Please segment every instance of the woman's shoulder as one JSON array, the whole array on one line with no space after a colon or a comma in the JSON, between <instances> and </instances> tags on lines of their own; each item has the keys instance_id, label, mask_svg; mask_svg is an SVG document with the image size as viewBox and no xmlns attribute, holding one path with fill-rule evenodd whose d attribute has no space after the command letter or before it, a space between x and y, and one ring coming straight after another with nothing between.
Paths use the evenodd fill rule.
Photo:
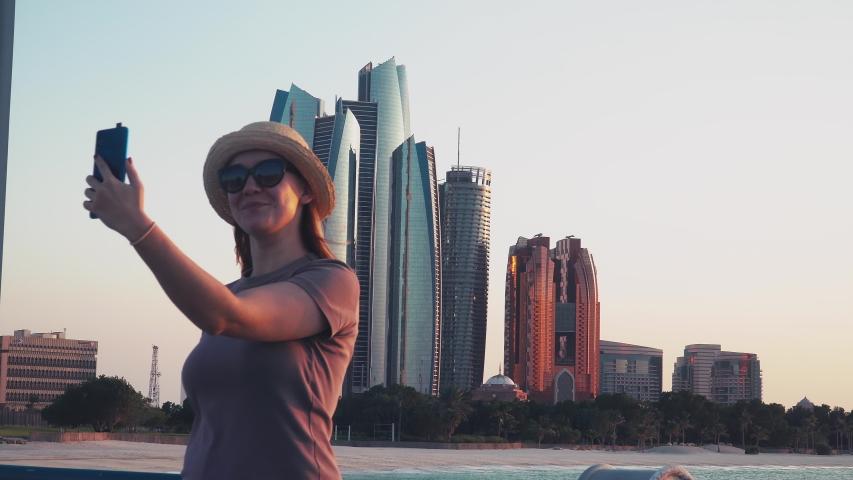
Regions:
<instances>
[{"instance_id":1,"label":"woman's shoulder","mask_svg":"<svg viewBox=\"0 0 853 480\"><path fill-rule=\"evenodd\" d=\"M298 267L293 271L288 280L307 276L324 279L324 283L332 283L339 287L348 285L358 290L358 279L353 269L344 262L336 259L330 259L316 258Z\"/></svg>"},{"instance_id":2,"label":"woman's shoulder","mask_svg":"<svg viewBox=\"0 0 853 480\"><path fill-rule=\"evenodd\" d=\"M309 261L301 265L293 271L293 276L295 276L306 271L326 271L332 273L332 274L345 275L349 274L355 277L355 271L346 263L337 259L331 258L314 258Z\"/></svg>"},{"instance_id":3,"label":"woman's shoulder","mask_svg":"<svg viewBox=\"0 0 853 480\"><path fill-rule=\"evenodd\" d=\"M225 285L234 293L244 290L274 283L290 281L300 278L310 278L323 283L348 284L359 284L354 270L349 265L337 259L322 259L310 254L275 271L256 277L246 275L237 280Z\"/></svg>"}]
</instances>

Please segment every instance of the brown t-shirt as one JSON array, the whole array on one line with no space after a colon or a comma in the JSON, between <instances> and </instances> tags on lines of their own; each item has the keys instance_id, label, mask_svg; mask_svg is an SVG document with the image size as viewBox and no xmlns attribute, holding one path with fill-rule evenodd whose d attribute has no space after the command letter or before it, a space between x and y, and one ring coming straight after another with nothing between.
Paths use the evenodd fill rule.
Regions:
<instances>
[{"instance_id":1,"label":"brown t-shirt","mask_svg":"<svg viewBox=\"0 0 853 480\"><path fill-rule=\"evenodd\" d=\"M182 476L183 480L250 479L337 479L340 475L330 443L332 419L358 331L358 308L359 286L354 272L344 263L309 254L273 272L255 277L244 277L227 286L234 293L268 284L287 281L300 286L311 296L328 321L329 329L318 335L294 341L269 342L253 341L203 334L200 342L188 356L182 372L182 380L190 402L196 414L190 441L186 451ZM282 321L300 321L297 317L291 319L282 311Z\"/></svg>"}]
</instances>

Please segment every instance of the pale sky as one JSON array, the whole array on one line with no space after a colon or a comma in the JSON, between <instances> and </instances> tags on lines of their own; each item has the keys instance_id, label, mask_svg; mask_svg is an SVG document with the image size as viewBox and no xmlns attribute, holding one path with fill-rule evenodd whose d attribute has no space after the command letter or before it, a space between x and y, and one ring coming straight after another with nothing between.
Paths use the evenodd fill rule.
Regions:
<instances>
[{"instance_id":1,"label":"pale sky","mask_svg":"<svg viewBox=\"0 0 853 480\"><path fill-rule=\"evenodd\" d=\"M85 176L91 172L95 132L121 122L130 128L130 152L147 188L147 212L188 255L223 283L237 278L231 229L208 207L200 170L213 140L250 122L268 119L275 91L294 83L333 106L335 95L356 99L357 71L368 62L380 63L393 56L408 69L412 127L416 139L435 146L440 173L456 162L456 127L462 127L461 163L493 170L492 248L486 378L496 373L502 358L504 283L507 250L520 235L579 236L595 258L599 276L602 339L664 349L664 390L669 389L673 364L688 343L719 343L725 350L757 353L763 369L764 401L791 406L806 395L814 402L853 408L849 342L853 335L853 262L850 182L853 175L853 3L845 1L589 2L300 2L71 2L30 0L17 3L0 332L67 330L69 338L99 340L98 374L121 375L147 395L152 343L160 346L161 401L178 401L182 363L201 335L171 304L126 240L90 218L82 207Z\"/></svg>"}]
</instances>

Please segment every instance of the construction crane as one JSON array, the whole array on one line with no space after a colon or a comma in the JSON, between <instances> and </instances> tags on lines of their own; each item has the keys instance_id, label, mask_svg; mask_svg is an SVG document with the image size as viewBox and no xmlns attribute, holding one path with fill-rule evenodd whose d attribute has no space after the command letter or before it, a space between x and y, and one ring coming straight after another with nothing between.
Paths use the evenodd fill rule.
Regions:
<instances>
[{"instance_id":1,"label":"construction crane","mask_svg":"<svg viewBox=\"0 0 853 480\"><path fill-rule=\"evenodd\" d=\"M153 349L152 358L148 397L152 405L158 409L160 406L159 395L160 391L159 386L159 380L160 374L158 366L158 346L153 345Z\"/></svg>"}]
</instances>

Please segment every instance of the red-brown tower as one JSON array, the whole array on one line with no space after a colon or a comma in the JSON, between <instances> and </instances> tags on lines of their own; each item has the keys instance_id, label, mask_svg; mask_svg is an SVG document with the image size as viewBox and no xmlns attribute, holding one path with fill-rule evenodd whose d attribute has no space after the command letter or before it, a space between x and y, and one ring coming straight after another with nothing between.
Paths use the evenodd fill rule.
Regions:
<instances>
[{"instance_id":1,"label":"red-brown tower","mask_svg":"<svg viewBox=\"0 0 853 480\"><path fill-rule=\"evenodd\" d=\"M531 239L520 237L516 245L510 248L507 272L505 324L505 370L533 400L551 403L567 400L581 401L595 398L598 391L600 320L596 273L593 259L587 249L582 248L580 239L568 237L557 242L555 249L549 250L550 238L538 236Z\"/></svg>"}]
</instances>

